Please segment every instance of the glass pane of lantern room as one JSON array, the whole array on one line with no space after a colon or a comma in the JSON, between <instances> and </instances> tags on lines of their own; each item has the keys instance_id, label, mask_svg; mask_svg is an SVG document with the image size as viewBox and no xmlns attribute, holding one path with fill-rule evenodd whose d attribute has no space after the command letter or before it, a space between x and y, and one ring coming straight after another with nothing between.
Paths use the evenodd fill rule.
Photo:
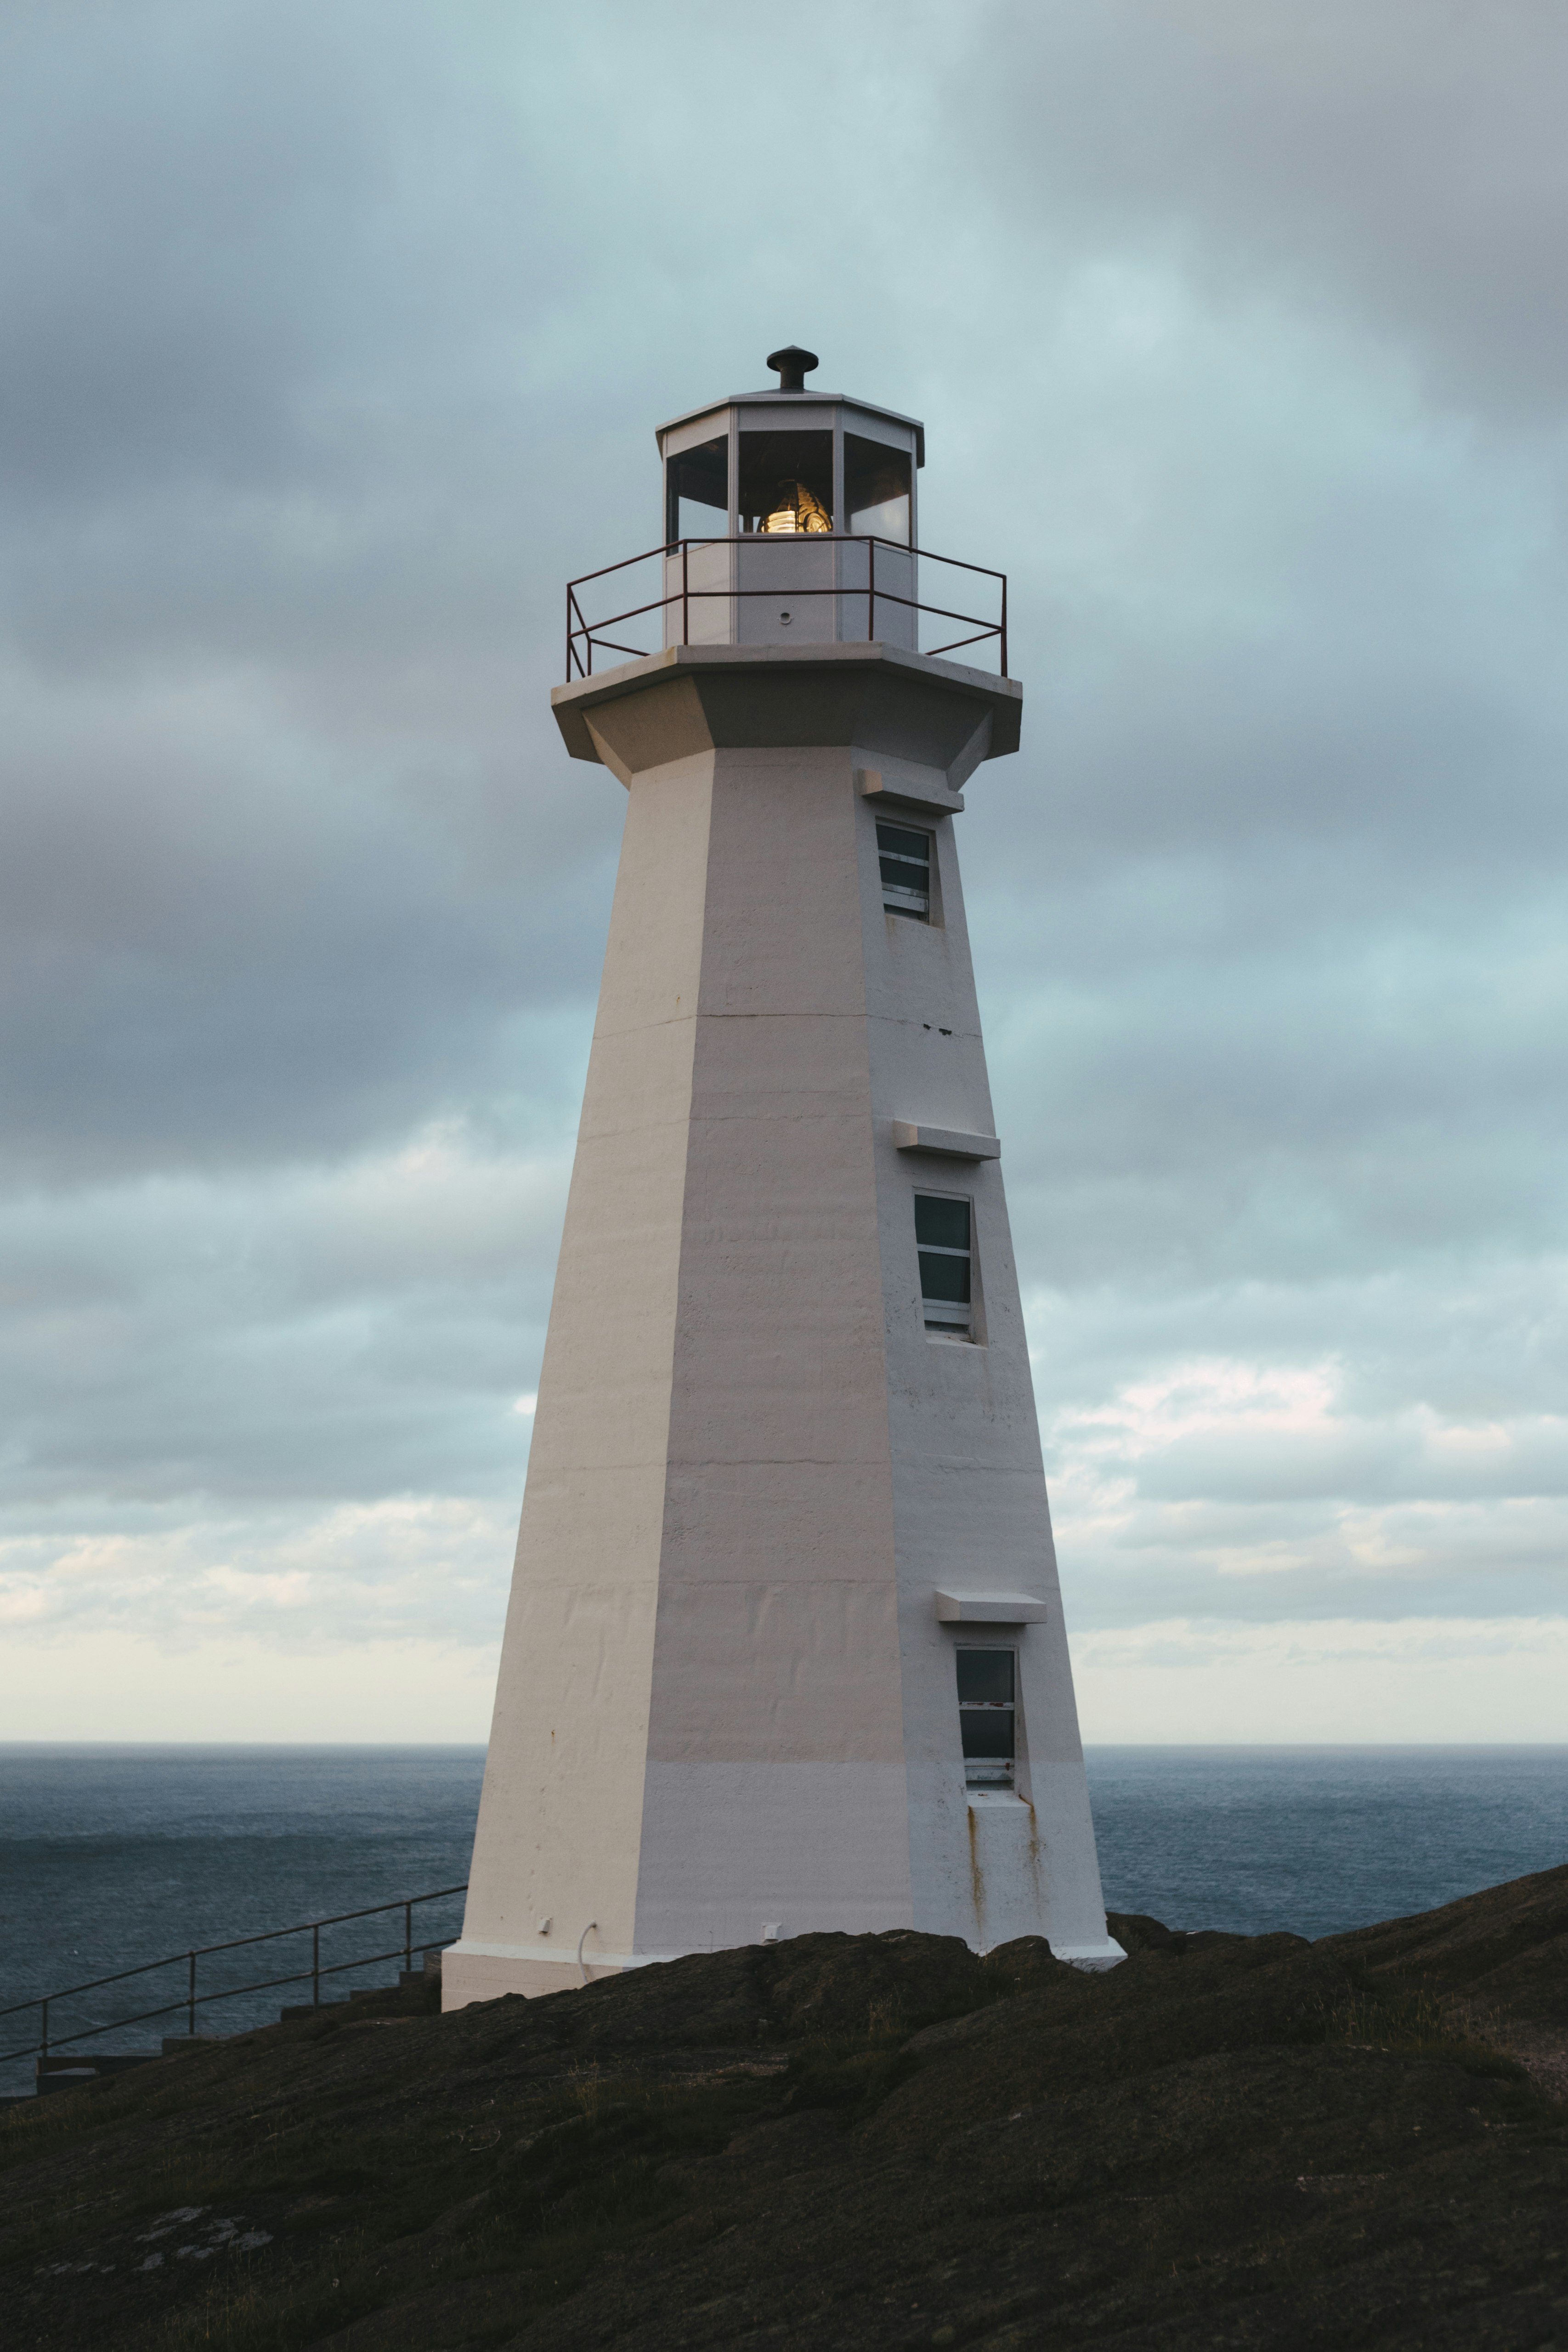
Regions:
<instances>
[{"instance_id":1,"label":"glass pane of lantern room","mask_svg":"<svg viewBox=\"0 0 1568 2352\"><path fill-rule=\"evenodd\" d=\"M765 530L832 531L832 431L826 430L794 431L742 430L740 438L738 509L740 530L752 533Z\"/></svg>"},{"instance_id":2,"label":"glass pane of lantern room","mask_svg":"<svg viewBox=\"0 0 1568 2352\"><path fill-rule=\"evenodd\" d=\"M667 536L668 540L725 538L728 534L729 469L727 436L720 436L670 458L667 469Z\"/></svg>"},{"instance_id":3,"label":"glass pane of lantern room","mask_svg":"<svg viewBox=\"0 0 1568 2352\"><path fill-rule=\"evenodd\" d=\"M877 537L908 546L910 539L910 456L907 453L859 436L845 434L845 502L849 533Z\"/></svg>"}]
</instances>

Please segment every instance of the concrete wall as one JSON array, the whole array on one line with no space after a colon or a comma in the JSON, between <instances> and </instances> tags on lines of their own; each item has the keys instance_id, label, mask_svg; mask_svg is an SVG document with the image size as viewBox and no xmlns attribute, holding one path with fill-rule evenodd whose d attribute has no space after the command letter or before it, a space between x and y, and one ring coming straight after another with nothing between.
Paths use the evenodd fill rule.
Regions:
<instances>
[{"instance_id":1,"label":"concrete wall","mask_svg":"<svg viewBox=\"0 0 1568 2352\"><path fill-rule=\"evenodd\" d=\"M858 813L844 751L763 750L715 754L705 943L694 1064L661 1582L638 1912L638 1948L663 1950L755 1940L769 1923L787 1932L907 1924L910 1904L879 1240L857 862Z\"/></svg>"},{"instance_id":2,"label":"concrete wall","mask_svg":"<svg viewBox=\"0 0 1568 2352\"><path fill-rule=\"evenodd\" d=\"M589 722L621 727L616 760L630 777L627 826L546 1352L463 1939L445 1967L446 2004L578 1980L577 1949L601 1968L820 1928L928 1927L986 1946L1028 1931L1091 1963L1119 1957L1106 1938L1001 1167L898 1149L895 1122L986 1136L994 1126L958 876L945 732L927 765L872 747L881 797L866 798L868 748L853 740L698 750L639 768L638 740L663 751L700 717L689 683L653 672L672 705L648 720L612 699ZM982 1799L964 1790L953 1652L973 1629L937 1622L936 1587L1015 1589L1046 1601L1045 1621L986 1633L1017 1646L1022 1727L1019 1794ZM961 1192L972 1200L981 1286L976 1345L926 1333L911 1203L916 1189ZM937 919L923 925L882 910L875 822L901 814L934 835ZM913 691L900 740L920 732Z\"/></svg>"},{"instance_id":3,"label":"concrete wall","mask_svg":"<svg viewBox=\"0 0 1568 2352\"><path fill-rule=\"evenodd\" d=\"M656 1613L663 1542L668 1442L696 1020L704 929L711 760L699 757L639 781L630 794L609 940L536 1409L531 1457L456 1981L464 1998L577 1980L571 1955L591 1920L595 1949L632 1950ZM545 1973L534 1978L473 1964L522 1957ZM557 1979L559 1946L568 1952L568 1975Z\"/></svg>"},{"instance_id":4,"label":"concrete wall","mask_svg":"<svg viewBox=\"0 0 1568 2352\"><path fill-rule=\"evenodd\" d=\"M894 1122L985 1136L995 1132L968 940L953 818L912 804L907 819L933 835L937 880L929 925L882 913L875 835L877 816L900 814L880 797L859 803L861 916L879 1212L915 1926L987 1947L1024 1933L1047 1933L1058 1953L1110 1958L1034 1401L1000 1160L968 1162L895 1147ZM965 1790L958 1732L955 1649L975 1640L1016 1650L1020 1731L1017 1795L978 1799ZM932 1335L924 1328L912 1220L916 1191L963 1194L972 1202L978 1345ZM1023 1591L1047 1600L1044 1622L983 1630L937 1622L937 1587ZM942 780L911 765L902 772L907 788L934 802ZM899 766L884 759L877 780L884 791L900 787Z\"/></svg>"}]
</instances>

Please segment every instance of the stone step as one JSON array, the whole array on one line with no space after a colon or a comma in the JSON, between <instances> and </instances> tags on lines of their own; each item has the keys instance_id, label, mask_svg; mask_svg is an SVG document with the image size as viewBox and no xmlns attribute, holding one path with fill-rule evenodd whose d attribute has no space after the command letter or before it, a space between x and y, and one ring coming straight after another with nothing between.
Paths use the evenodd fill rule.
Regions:
<instances>
[{"instance_id":1,"label":"stone step","mask_svg":"<svg viewBox=\"0 0 1568 2352\"><path fill-rule=\"evenodd\" d=\"M89 2067L68 2069L39 2061L36 2080L37 2096L53 2095L88 2083L101 2079L96 2068Z\"/></svg>"},{"instance_id":2,"label":"stone step","mask_svg":"<svg viewBox=\"0 0 1568 2352\"><path fill-rule=\"evenodd\" d=\"M279 2011L280 2021L299 2021L370 2000L380 2000L395 1990L405 1993L426 1989L433 1982L440 1984L442 1947L428 1948L420 1954L421 1966L412 1970L399 1970L396 1987L384 1985L355 1989L338 2000L289 2005Z\"/></svg>"},{"instance_id":3,"label":"stone step","mask_svg":"<svg viewBox=\"0 0 1568 2352\"><path fill-rule=\"evenodd\" d=\"M139 2065L154 2062L157 2053L98 2053L88 2055L74 2053L38 2059L36 2065L37 2095L51 2095L86 2082L108 2078Z\"/></svg>"},{"instance_id":4,"label":"stone step","mask_svg":"<svg viewBox=\"0 0 1568 2352\"><path fill-rule=\"evenodd\" d=\"M36 2063L37 2072L93 2072L106 2074L121 2072L138 2065L153 2062L158 2053L150 2052L135 2053L68 2053L39 2058Z\"/></svg>"}]
</instances>

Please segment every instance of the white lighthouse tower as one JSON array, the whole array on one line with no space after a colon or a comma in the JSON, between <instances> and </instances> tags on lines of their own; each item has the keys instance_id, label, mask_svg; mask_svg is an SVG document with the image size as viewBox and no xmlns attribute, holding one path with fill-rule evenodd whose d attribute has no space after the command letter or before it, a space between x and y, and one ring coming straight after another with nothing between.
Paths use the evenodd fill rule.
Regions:
<instances>
[{"instance_id":1,"label":"white lighthouse tower","mask_svg":"<svg viewBox=\"0 0 1568 2352\"><path fill-rule=\"evenodd\" d=\"M729 397L661 427L665 533L658 548L568 592L568 680L552 699L570 754L607 767L628 793L625 836L542 1371L463 1935L445 1961L445 2004L555 1990L651 1960L823 1930L930 1929L984 1948L1031 1933L1082 1965L1111 1965L1056 1569L1033 1391L964 919L955 828L969 778L1018 744L1022 688L1007 674L1005 581L916 549L920 424L873 404L805 389L815 357L793 348L773 355L779 388Z\"/></svg>"}]
</instances>

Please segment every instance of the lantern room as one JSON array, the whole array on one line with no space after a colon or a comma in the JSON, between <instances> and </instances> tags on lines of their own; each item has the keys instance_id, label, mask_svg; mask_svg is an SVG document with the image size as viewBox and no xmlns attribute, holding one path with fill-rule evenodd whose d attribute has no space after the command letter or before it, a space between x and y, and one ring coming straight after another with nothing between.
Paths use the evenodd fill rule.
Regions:
<instances>
[{"instance_id":1,"label":"lantern room","mask_svg":"<svg viewBox=\"0 0 1568 2352\"><path fill-rule=\"evenodd\" d=\"M847 395L807 391L804 378L819 364L815 354L791 345L768 357L780 378L776 388L740 394L671 420L658 430L664 483L665 644L751 645L876 639L912 649L916 645L917 472L924 461L924 427L916 420Z\"/></svg>"}]
</instances>

